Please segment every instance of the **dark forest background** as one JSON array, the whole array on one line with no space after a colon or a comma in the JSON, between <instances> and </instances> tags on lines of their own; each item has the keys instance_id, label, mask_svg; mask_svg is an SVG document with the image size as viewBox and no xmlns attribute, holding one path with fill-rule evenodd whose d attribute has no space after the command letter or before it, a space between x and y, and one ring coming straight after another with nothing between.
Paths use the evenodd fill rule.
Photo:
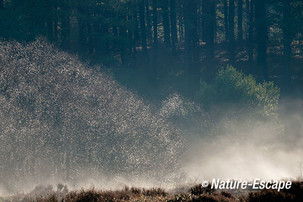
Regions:
<instances>
[{"instance_id":1,"label":"dark forest background","mask_svg":"<svg viewBox=\"0 0 303 202\"><path fill-rule=\"evenodd\" d=\"M303 48L303 0L297 0L81 0L0 0L0 37L7 40L30 41L42 36L59 48L79 56L80 59L90 64L99 71L108 71L122 84L136 91L142 96L154 100L160 100L171 92L177 91L191 98L199 89L200 80L210 82L220 68L229 64L247 74L251 74L259 81L273 81L278 84L284 94L298 95L303 82L302 54Z\"/></svg>"}]
</instances>

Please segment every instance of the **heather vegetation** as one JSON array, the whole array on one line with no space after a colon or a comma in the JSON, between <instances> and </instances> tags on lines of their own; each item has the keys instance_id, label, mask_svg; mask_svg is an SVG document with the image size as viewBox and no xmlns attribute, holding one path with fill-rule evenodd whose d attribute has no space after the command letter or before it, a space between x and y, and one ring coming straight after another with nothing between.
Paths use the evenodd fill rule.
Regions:
<instances>
[{"instance_id":1,"label":"heather vegetation","mask_svg":"<svg viewBox=\"0 0 303 202\"><path fill-rule=\"evenodd\" d=\"M303 186L302 182L294 182L292 188L288 190L282 190L279 192L276 190L264 190L260 191L238 190L226 191L214 190L209 187L207 188L202 188L201 184L192 187L185 192L175 191L167 192L163 189L158 188L146 189L125 187L121 190L113 191L103 191L92 188L88 190L69 191L66 186L59 184L55 190L52 186L44 187L37 187L31 192L27 194L21 194L3 199L3 201L21 201L54 202L60 201L75 202L80 202L117 201L128 201L132 202L139 201L153 201L174 202L183 201L188 202L193 201L210 202L231 202L235 201L248 202L289 201L302 201L303 197L302 192Z\"/></svg>"}]
</instances>

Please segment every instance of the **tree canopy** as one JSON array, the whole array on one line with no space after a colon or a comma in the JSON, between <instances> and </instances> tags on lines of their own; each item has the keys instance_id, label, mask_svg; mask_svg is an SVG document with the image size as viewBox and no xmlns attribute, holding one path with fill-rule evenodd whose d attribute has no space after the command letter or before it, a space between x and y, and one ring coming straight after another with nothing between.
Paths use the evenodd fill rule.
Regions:
<instances>
[{"instance_id":1,"label":"tree canopy","mask_svg":"<svg viewBox=\"0 0 303 202\"><path fill-rule=\"evenodd\" d=\"M0 37L7 39L15 39L21 41L30 41L39 36L43 36L62 49L78 55L84 60L94 64L101 64L107 68L111 68L116 76L121 82L141 92L149 87L148 94L153 94L163 88L163 95L171 86L192 96L198 89L200 79L212 79L219 68L228 64L253 75L259 80L274 81L288 91L302 76L300 66L302 43L302 14L303 0L177 0L88 0L82 1L68 0L29 0L25 1L15 0L1 0L0 5Z\"/></svg>"}]
</instances>

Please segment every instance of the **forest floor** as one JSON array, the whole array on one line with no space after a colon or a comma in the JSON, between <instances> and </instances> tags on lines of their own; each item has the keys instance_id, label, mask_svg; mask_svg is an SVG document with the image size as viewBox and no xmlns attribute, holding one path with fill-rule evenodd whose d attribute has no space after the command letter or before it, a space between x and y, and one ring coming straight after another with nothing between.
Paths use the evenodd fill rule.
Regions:
<instances>
[{"instance_id":1,"label":"forest floor","mask_svg":"<svg viewBox=\"0 0 303 202\"><path fill-rule=\"evenodd\" d=\"M291 189L282 189L281 191L273 190L263 190L259 191L249 190L214 190L209 187L205 188L202 188L201 184L192 187L188 189L184 188L168 192L162 189L149 189L131 188L125 187L124 189L117 191L99 191L94 189L75 191L68 191L67 187L58 184L57 191L54 191L52 187L37 187L31 192L27 194L17 194L13 196L5 198L0 198L1 202L11 201L13 202L21 201L25 202L29 201L44 202L51 202L64 201L68 202L81 201L86 202L109 201L172 201L170 202L179 201L234 201L257 201L261 202L276 201L303 201L303 182L293 182Z\"/></svg>"}]
</instances>

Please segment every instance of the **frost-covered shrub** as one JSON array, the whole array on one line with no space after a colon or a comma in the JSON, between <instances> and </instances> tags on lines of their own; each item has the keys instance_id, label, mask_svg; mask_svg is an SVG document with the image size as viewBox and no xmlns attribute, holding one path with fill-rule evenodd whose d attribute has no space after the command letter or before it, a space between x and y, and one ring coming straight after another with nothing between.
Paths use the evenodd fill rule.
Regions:
<instances>
[{"instance_id":1,"label":"frost-covered shrub","mask_svg":"<svg viewBox=\"0 0 303 202\"><path fill-rule=\"evenodd\" d=\"M140 173L146 176L170 173L168 168L174 169L177 165L178 154L182 152L182 139L179 131L175 128L163 117L153 113L150 106L144 103L142 99L114 81L111 77L104 74L95 72L72 56L53 47L45 41L37 40L28 44L23 44L15 42L0 42L0 163L0 178L7 182L26 176L54 176L63 175L70 178L75 178L81 171L91 169L95 171L114 173Z\"/></svg>"}]
</instances>

